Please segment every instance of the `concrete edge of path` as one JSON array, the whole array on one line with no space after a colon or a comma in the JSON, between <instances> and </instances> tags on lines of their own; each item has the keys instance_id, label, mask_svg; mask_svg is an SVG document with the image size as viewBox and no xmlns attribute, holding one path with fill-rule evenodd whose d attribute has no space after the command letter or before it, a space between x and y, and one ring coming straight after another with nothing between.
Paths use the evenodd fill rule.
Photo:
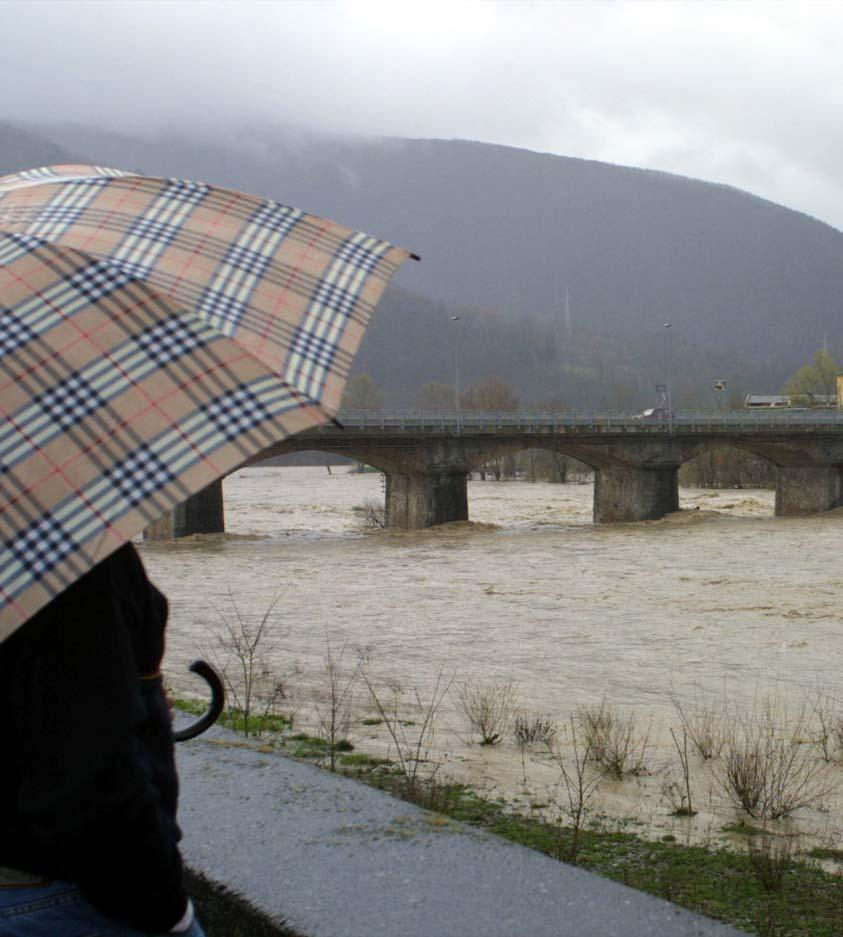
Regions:
<instances>
[{"instance_id":1,"label":"concrete edge of path","mask_svg":"<svg viewBox=\"0 0 843 937\"><path fill-rule=\"evenodd\" d=\"M177 746L181 787L180 824L184 832L183 853L191 868L246 899L256 909L309 937L540 937L735 937L742 932L494 836L435 815L368 786L258 746L247 745L233 733L216 728L200 739Z\"/></svg>"}]
</instances>

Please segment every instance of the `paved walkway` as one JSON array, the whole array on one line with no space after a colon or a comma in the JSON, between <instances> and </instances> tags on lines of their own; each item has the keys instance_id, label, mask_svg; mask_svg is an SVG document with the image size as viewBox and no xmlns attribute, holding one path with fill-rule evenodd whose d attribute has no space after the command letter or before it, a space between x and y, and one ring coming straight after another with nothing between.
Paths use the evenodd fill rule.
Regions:
<instances>
[{"instance_id":1,"label":"paved walkway","mask_svg":"<svg viewBox=\"0 0 843 937\"><path fill-rule=\"evenodd\" d=\"M310 937L691 937L738 937L736 930L488 834L433 815L365 785L275 753L244 747L234 734L215 728L200 739L177 746L182 788L180 816L186 860L196 870L239 893L259 909Z\"/></svg>"}]
</instances>

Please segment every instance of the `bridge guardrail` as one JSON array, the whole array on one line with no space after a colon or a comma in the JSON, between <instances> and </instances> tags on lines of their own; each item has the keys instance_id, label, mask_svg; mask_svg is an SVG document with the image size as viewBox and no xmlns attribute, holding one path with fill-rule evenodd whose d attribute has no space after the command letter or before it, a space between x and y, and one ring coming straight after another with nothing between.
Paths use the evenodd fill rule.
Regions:
<instances>
[{"instance_id":1,"label":"bridge guardrail","mask_svg":"<svg viewBox=\"0 0 843 937\"><path fill-rule=\"evenodd\" d=\"M341 411L337 418L345 428L357 430L388 430L444 432L458 433L479 430L511 430L546 433L577 429L599 432L630 431L649 433L706 432L718 429L753 431L813 429L822 427L834 432L843 432L843 410L748 410L744 411L676 411L672 417L642 418L635 412L621 411L507 411L501 412ZM320 429L329 432L337 431L329 425Z\"/></svg>"}]
</instances>

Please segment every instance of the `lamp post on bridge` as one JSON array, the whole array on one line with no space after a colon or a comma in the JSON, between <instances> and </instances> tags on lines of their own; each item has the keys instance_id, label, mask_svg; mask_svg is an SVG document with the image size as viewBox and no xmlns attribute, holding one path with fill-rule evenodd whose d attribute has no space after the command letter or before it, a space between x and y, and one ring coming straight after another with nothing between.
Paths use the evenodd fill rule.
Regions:
<instances>
[{"instance_id":1,"label":"lamp post on bridge","mask_svg":"<svg viewBox=\"0 0 843 937\"><path fill-rule=\"evenodd\" d=\"M719 416L722 409L722 404L723 394L726 388L726 380L715 380L713 384L713 388L715 392L716 411Z\"/></svg>"},{"instance_id":2,"label":"lamp post on bridge","mask_svg":"<svg viewBox=\"0 0 843 937\"><path fill-rule=\"evenodd\" d=\"M670 322L665 322L664 326L666 338L666 390L668 413L668 420L669 434L673 431L672 389L671 384L671 379L672 335Z\"/></svg>"},{"instance_id":3,"label":"lamp post on bridge","mask_svg":"<svg viewBox=\"0 0 843 937\"><path fill-rule=\"evenodd\" d=\"M451 320L460 324L457 327L457 338L455 344L455 352L454 356L455 362L455 392L456 402L457 424L459 429L461 421L460 382L460 356L462 332L462 318L458 315L454 315Z\"/></svg>"}]
</instances>

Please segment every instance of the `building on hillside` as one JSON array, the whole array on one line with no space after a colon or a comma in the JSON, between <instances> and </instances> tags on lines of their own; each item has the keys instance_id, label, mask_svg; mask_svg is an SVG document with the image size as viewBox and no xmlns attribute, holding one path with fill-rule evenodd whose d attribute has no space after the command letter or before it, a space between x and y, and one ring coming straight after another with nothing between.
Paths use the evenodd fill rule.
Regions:
<instances>
[{"instance_id":1,"label":"building on hillside","mask_svg":"<svg viewBox=\"0 0 843 937\"><path fill-rule=\"evenodd\" d=\"M789 396L781 395L763 395L747 394L743 405L747 408L786 408L791 406L791 400Z\"/></svg>"},{"instance_id":2,"label":"building on hillside","mask_svg":"<svg viewBox=\"0 0 843 937\"><path fill-rule=\"evenodd\" d=\"M839 395L807 394L799 395L763 395L747 394L744 403L745 408L787 408L798 409L811 408L828 409L838 407ZM840 389L840 379L838 379L838 389Z\"/></svg>"}]
</instances>

